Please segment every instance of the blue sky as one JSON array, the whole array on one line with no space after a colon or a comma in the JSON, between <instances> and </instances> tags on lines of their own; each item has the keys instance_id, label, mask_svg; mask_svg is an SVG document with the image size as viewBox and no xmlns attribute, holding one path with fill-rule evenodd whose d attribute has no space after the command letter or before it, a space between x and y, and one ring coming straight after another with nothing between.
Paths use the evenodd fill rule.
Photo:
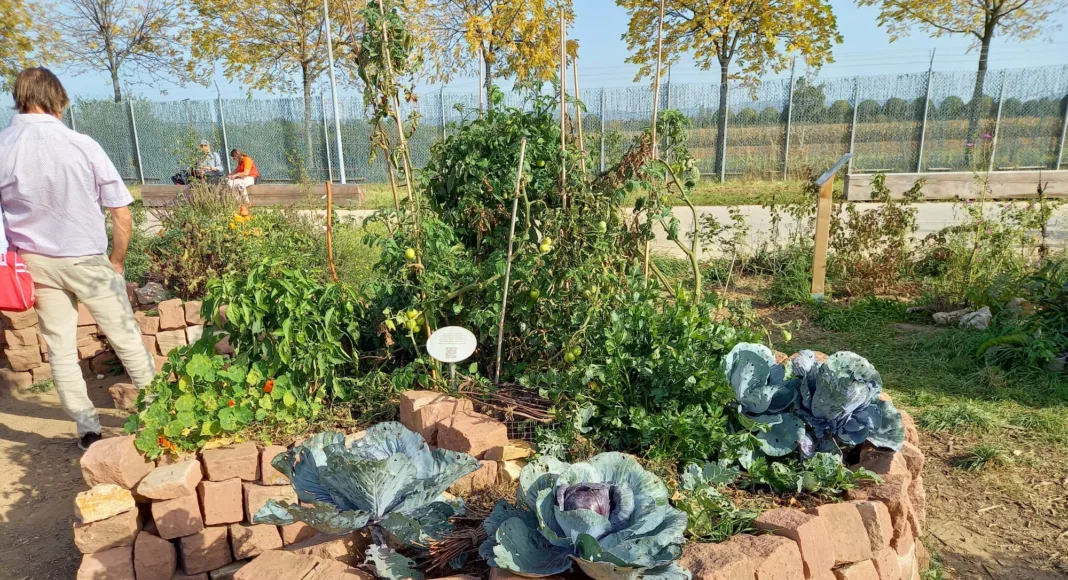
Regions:
<instances>
[{"instance_id":1,"label":"blue sky","mask_svg":"<svg viewBox=\"0 0 1068 580\"><path fill-rule=\"evenodd\" d=\"M926 70L931 49L936 49L935 69L941 71L974 70L978 56L976 51L968 52L969 40L962 37L929 38L917 29L911 36L891 44L887 35L876 23L877 10L842 0L831 0L844 42L833 49L836 62L822 69L821 77L906 73ZM628 52L621 38L627 27L627 14L611 0L575 0L576 22L569 34L580 41L580 84L582 89L631 85L635 68L625 62ZM1024 43L995 39L992 49L991 68L1005 68L1068 64L1068 37L1062 33L1068 21L1068 14L1061 14L1047 23L1049 27L1060 26L1063 30L1051 41L1032 41ZM210 98L216 96L215 87L185 86L133 86L132 91L142 97L155 100L170 100ZM60 74L71 94L83 98L108 98L112 92L102 73L74 74L67 72ZM698 70L688 57L672 70L672 81L683 83L716 82L716 73ZM243 98L247 94L242 87L228 83L220 74L217 78L223 97ZM445 88L451 92L476 91L477 79L456 79ZM437 86L424 85L422 89L431 90ZM269 95L256 92L256 97Z\"/></svg>"}]
</instances>

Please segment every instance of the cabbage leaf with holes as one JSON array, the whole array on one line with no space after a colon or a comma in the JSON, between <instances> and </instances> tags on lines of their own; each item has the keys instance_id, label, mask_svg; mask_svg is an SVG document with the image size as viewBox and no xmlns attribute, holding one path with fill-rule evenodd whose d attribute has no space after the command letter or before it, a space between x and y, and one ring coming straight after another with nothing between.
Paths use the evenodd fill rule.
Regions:
<instances>
[{"instance_id":1,"label":"cabbage leaf with holes","mask_svg":"<svg viewBox=\"0 0 1068 580\"><path fill-rule=\"evenodd\" d=\"M487 539L480 547L480 555L492 566L531 578L561 574L576 565L593 580L635 580L641 578L673 580L687 580L691 575L675 562L681 554L687 520L684 513L669 504L667 487L658 477L644 470L633 456L611 452L598 454L586 462L568 464L551 457L542 457L525 466L520 475L515 505L502 499L484 523Z\"/></svg>"}]
</instances>

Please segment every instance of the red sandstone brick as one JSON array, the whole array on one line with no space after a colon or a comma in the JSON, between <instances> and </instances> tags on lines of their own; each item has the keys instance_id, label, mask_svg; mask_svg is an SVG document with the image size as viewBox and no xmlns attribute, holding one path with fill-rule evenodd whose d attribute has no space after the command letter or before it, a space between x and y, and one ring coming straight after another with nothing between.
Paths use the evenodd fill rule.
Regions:
<instances>
[{"instance_id":1,"label":"red sandstone brick","mask_svg":"<svg viewBox=\"0 0 1068 580\"><path fill-rule=\"evenodd\" d=\"M318 562L315 568L308 575L304 577L304 580L374 580L374 576L366 572L339 562L327 560Z\"/></svg>"},{"instance_id":2,"label":"red sandstone brick","mask_svg":"<svg viewBox=\"0 0 1068 580\"><path fill-rule=\"evenodd\" d=\"M277 527L273 525L253 525L240 523L230 525L230 534L233 553L236 559L252 558L266 551L281 549L283 545L281 537Z\"/></svg>"},{"instance_id":3,"label":"red sandstone brick","mask_svg":"<svg viewBox=\"0 0 1068 580\"><path fill-rule=\"evenodd\" d=\"M920 443L918 431L915 420L910 414L903 410L899 410L904 428L905 429L906 441L918 447Z\"/></svg>"},{"instance_id":4,"label":"red sandstone brick","mask_svg":"<svg viewBox=\"0 0 1068 580\"><path fill-rule=\"evenodd\" d=\"M828 504L814 508L808 511L821 518L830 537L833 548L836 565L847 564L870 559L872 555L870 543L862 518L856 506L850 502L839 504Z\"/></svg>"},{"instance_id":5,"label":"red sandstone brick","mask_svg":"<svg viewBox=\"0 0 1068 580\"><path fill-rule=\"evenodd\" d=\"M134 566L137 578L142 579L165 579L170 578L174 575L177 565L177 553L174 544L148 532L141 532L137 537L134 549Z\"/></svg>"},{"instance_id":6,"label":"red sandstone brick","mask_svg":"<svg viewBox=\"0 0 1068 580\"><path fill-rule=\"evenodd\" d=\"M133 563L133 546L122 546L91 554L83 555L81 563L76 575L76 580L135 580L135 575Z\"/></svg>"},{"instance_id":7,"label":"red sandstone brick","mask_svg":"<svg viewBox=\"0 0 1068 580\"><path fill-rule=\"evenodd\" d=\"M884 477L882 485L864 485L864 491L870 499L883 502L888 509L892 520L894 532L892 542L901 542L903 534L911 534L908 518L912 508L909 496L909 488L912 482L909 474L903 475L891 475Z\"/></svg>"},{"instance_id":8,"label":"red sandstone brick","mask_svg":"<svg viewBox=\"0 0 1068 580\"><path fill-rule=\"evenodd\" d=\"M128 383L116 383L108 388L109 394L113 402L114 408L126 411L131 412L136 410L136 401L139 391L135 385Z\"/></svg>"},{"instance_id":9,"label":"red sandstone brick","mask_svg":"<svg viewBox=\"0 0 1068 580\"><path fill-rule=\"evenodd\" d=\"M429 445L436 444L437 431L440 423L461 412L474 411L470 400L452 397L436 391L416 390L410 390L401 394L400 403L400 421L407 429L420 433Z\"/></svg>"},{"instance_id":10,"label":"red sandstone brick","mask_svg":"<svg viewBox=\"0 0 1068 580\"><path fill-rule=\"evenodd\" d=\"M154 335L142 335L142 341L150 355L155 356L160 355L157 339Z\"/></svg>"},{"instance_id":11,"label":"red sandstone brick","mask_svg":"<svg viewBox=\"0 0 1068 580\"><path fill-rule=\"evenodd\" d=\"M918 527L913 530L916 537L922 537L921 531L925 522L926 514L926 494L922 475L914 478L910 484L909 491L909 498L912 510L911 512L915 517Z\"/></svg>"},{"instance_id":12,"label":"red sandstone brick","mask_svg":"<svg viewBox=\"0 0 1068 580\"><path fill-rule=\"evenodd\" d=\"M498 463L494 461L484 460L479 460L480 467L473 472L462 477L455 482L448 489L449 493L456 495L465 495L470 492L477 489L481 489L495 485L497 481L498 468Z\"/></svg>"},{"instance_id":13,"label":"red sandstone brick","mask_svg":"<svg viewBox=\"0 0 1068 580\"><path fill-rule=\"evenodd\" d=\"M134 316L142 334L152 336L156 335L160 329L160 320L159 316L149 316L142 312L136 312Z\"/></svg>"},{"instance_id":14,"label":"red sandstone brick","mask_svg":"<svg viewBox=\"0 0 1068 580\"><path fill-rule=\"evenodd\" d=\"M260 480L263 485L287 485L290 483L288 477L275 469L271 463L276 456L287 451L285 447L274 445L266 446L261 452L260 459Z\"/></svg>"},{"instance_id":15,"label":"red sandstone brick","mask_svg":"<svg viewBox=\"0 0 1068 580\"><path fill-rule=\"evenodd\" d=\"M187 337L184 329L176 329L178 330L159 331L156 335L157 347L160 354L165 357L169 355L174 349L188 344Z\"/></svg>"},{"instance_id":16,"label":"red sandstone brick","mask_svg":"<svg viewBox=\"0 0 1068 580\"><path fill-rule=\"evenodd\" d=\"M91 446L81 457L80 462L83 478L88 485L93 486L105 483L112 483L131 490L154 468L154 464L143 457L134 445L135 436L131 436L105 438Z\"/></svg>"},{"instance_id":17,"label":"red sandstone brick","mask_svg":"<svg viewBox=\"0 0 1068 580\"><path fill-rule=\"evenodd\" d=\"M5 349L4 354L12 370L19 372L27 372L42 365L44 361L42 355L38 346L32 346L21 348L9 348Z\"/></svg>"},{"instance_id":18,"label":"red sandstone brick","mask_svg":"<svg viewBox=\"0 0 1068 580\"><path fill-rule=\"evenodd\" d=\"M243 484L245 504L247 522L254 523L254 515L271 499L293 503L297 502L297 498L296 493L291 486L264 486L248 483Z\"/></svg>"},{"instance_id":19,"label":"red sandstone brick","mask_svg":"<svg viewBox=\"0 0 1068 580\"><path fill-rule=\"evenodd\" d=\"M921 476L923 468L925 464L925 457L922 451L915 445L906 441L898 452L902 456L905 461L913 479Z\"/></svg>"},{"instance_id":20,"label":"red sandstone brick","mask_svg":"<svg viewBox=\"0 0 1068 580\"><path fill-rule=\"evenodd\" d=\"M755 564L755 580L796 580L804 577L804 568L799 548L795 542L786 538L768 535L760 536L736 535L727 542L740 546L744 552Z\"/></svg>"},{"instance_id":21,"label":"red sandstone brick","mask_svg":"<svg viewBox=\"0 0 1068 580\"><path fill-rule=\"evenodd\" d=\"M185 321L187 326L204 325L206 322L201 314L202 305L202 301L189 301L184 304L184 309Z\"/></svg>"},{"instance_id":22,"label":"red sandstone brick","mask_svg":"<svg viewBox=\"0 0 1068 580\"><path fill-rule=\"evenodd\" d=\"M228 539L228 528L223 526L205 528L194 534L181 538L180 544L184 569L187 574L193 574L210 571L226 565L233 561Z\"/></svg>"},{"instance_id":23,"label":"red sandstone brick","mask_svg":"<svg viewBox=\"0 0 1068 580\"><path fill-rule=\"evenodd\" d=\"M141 528L141 519L139 511L135 509L117 515L110 518L86 524L75 522L73 526L74 543L80 552L84 554L96 553L118 547L132 546Z\"/></svg>"},{"instance_id":24,"label":"red sandstone brick","mask_svg":"<svg viewBox=\"0 0 1068 580\"><path fill-rule=\"evenodd\" d=\"M792 540L798 544L804 564L805 577L810 579L815 577L819 571L829 571L835 565L834 552L830 537L821 519L816 516L792 509L783 508L766 512L755 520L755 527Z\"/></svg>"},{"instance_id":25,"label":"red sandstone brick","mask_svg":"<svg viewBox=\"0 0 1068 580\"><path fill-rule=\"evenodd\" d=\"M876 552L889 547L893 534L893 523L888 509L885 504L879 501L863 501L854 503L860 513L871 544L872 551Z\"/></svg>"},{"instance_id":26,"label":"red sandstone brick","mask_svg":"<svg viewBox=\"0 0 1068 580\"><path fill-rule=\"evenodd\" d=\"M284 551L272 550L263 553L243 568L234 576L234 580L291 580L296 578L303 579L315 568L318 562L316 558Z\"/></svg>"},{"instance_id":27,"label":"red sandstone brick","mask_svg":"<svg viewBox=\"0 0 1068 580\"><path fill-rule=\"evenodd\" d=\"M860 460L859 467L863 467L881 476L896 474L906 474L910 473L905 459L900 453L890 450L880 448L866 447L860 452Z\"/></svg>"},{"instance_id":28,"label":"red sandstone brick","mask_svg":"<svg viewBox=\"0 0 1068 580\"><path fill-rule=\"evenodd\" d=\"M166 331L171 330L181 329L186 326L185 317L185 311L181 299L170 299L162 302L158 304L158 309L160 321L160 330Z\"/></svg>"},{"instance_id":29,"label":"red sandstone brick","mask_svg":"<svg viewBox=\"0 0 1068 580\"><path fill-rule=\"evenodd\" d=\"M480 459L488 452L495 448L502 448L508 444L506 425L485 415L470 411L466 411L456 415L438 425L437 436L437 443L438 447L460 452L467 453Z\"/></svg>"},{"instance_id":30,"label":"red sandstone brick","mask_svg":"<svg viewBox=\"0 0 1068 580\"><path fill-rule=\"evenodd\" d=\"M877 571L879 580L902 580L898 557L897 553L891 548L885 548L876 552L872 561Z\"/></svg>"},{"instance_id":31,"label":"red sandstone brick","mask_svg":"<svg viewBox=\"0 0 1068 580\"><path fill-rule=\"evenodd\" d=\"M293 524L279 527L284 546L288 546L294 544L299 543L312 538L320 533L303 522L297 522Z\"/></svg>"},{"instance_id":32,"label":"red sandstone brick","mask_svg":"<svg viewBox=\"0 0 1068 580\"><path fill-rule=\"evenodd\" d=\"M2 320L4 328L13 329L21 329L38 325L38 318L35 310L31 309L23 312L4 312L0 313L0 320Z\"/></svg>"},{"instance_id":33,"label":"red sandstone brick","mask_svg":"<svg viewBox=\"0 0 1068 580\"><path fill-rule=\"evenodd\" d=\"M194 459L159 467L148 474L140 483L137 488L137 493L150 499L163 500L195 495L197 486L202 478L202 471L200 462Z\"/></svg>"},{"instance_id":34,"label":"red sandstone brick","mask_svg":"<svg viewBox=\"0 0 1068 580\"><path fill-rule=\"evenodd\" d=\"M679 561L680 566L691 571L694 580L755 580L755 564L745 553L744 549L736 543L725 542L720 544L702 543L689 543L684 546L682 555Z\"/></svg>"},{"instance_id":35,"label":"red sandstone brick","mask_svg":"<svg viewBox=\"0 0 1068 580\"><path fill-rule=\"evenodd\" d=\"M319 534L305 541L287 546L285 550L308 556L312 556L325 560L333 560L354 566L364 561L366 550L371 543L370 533L364 530L339 536L333 535Z\"/></svg>"},{"instance_id":36,"label":"red sandstone brick","mask_svg":"<svg viewBox=\"0 0 1068 580\"><path fill-rule=\"evenodd\" d=\"M254 481L258 480L259 458L259 451L254 442L248 442L240 444L203 451L201 457L207 479L213 481L222 481L238 477L244 481Z\"/></svg>"},{"instance_id":37,"label":"red sandstone brick","mask_svg":"<svg viewBox=\"0 0 1068 580\"><path fill-rule=\"evenodd\" d=\"M874 564L870 559L858 562L848 564L834 571L835 575L838 580L880 580L878 573Z\"/></svg>"},{"instance_id":38,"label":"red sandstone brick","mask_svg":"<svg viewBox=\"0 0 1068 580\"><path fill-rule=\"evenodd\" d=\"M200 502L204 523L208 526L241 522L244 518L242 483L238 477L220 482L202 481L197 485L197 492Z\"/></svg>"},{"instance_id":39,"label":"red sandstone brick","mask_svg":"<svg viewBox=\"0 0 1068 580\"><path fill-rule=\"evenodd\" d=\"M168 540L197 533L203 528L204 524L197 497L193 495L167 500L153 502L151 510L156 527L161 537Z\"/></svg>"}]
</instances>

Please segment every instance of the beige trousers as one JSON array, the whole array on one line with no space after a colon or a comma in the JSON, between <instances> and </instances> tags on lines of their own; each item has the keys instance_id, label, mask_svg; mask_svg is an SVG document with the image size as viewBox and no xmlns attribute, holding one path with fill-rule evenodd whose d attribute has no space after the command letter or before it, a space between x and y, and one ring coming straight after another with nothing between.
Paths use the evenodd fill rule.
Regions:
<instances>
[{"instance_id":1,"label":"beige trousers","mask_svg":"<svg viewBox=\"0 0 1068 580\"><path fill-rule=\"evenodd\" d=\"M107 258L101 255L72 258L54 258L25 253L20 254L34 280L36 297L35 308L39 318L41 332L46 344L55 387L63 409L76 423L79 437L91 432L100 434L101 428L97 412L87 393L87 387L79 365L77 339L78 301L86 306L137 387L142 388L149 384L155 375L153 360L144 343L127 295L124 278L115 272Z\"/></svg>"}]
</instances>

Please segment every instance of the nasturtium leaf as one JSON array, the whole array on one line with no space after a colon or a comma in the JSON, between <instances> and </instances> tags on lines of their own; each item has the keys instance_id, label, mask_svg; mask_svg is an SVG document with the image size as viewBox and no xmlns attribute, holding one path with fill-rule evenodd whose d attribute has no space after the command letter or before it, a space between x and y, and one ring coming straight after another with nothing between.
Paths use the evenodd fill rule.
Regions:
<instances>
[{"instance_id":1,"label":"nasturtium leaf","mask_svg":"<svg viewBox=\"0 0 1068 580\"><path fill-rule=\"evenodd\" d=\"M201 431L201 435L207 437L212 437L218 435L222 430L221 425L219 420L211 420L205 422L202 426Z\"/></svg>"},{"instance_id":2,"label":"nasturtium leaf","mask_svg":"<svg viewBox=\"0 0 1068 580\"><path fill-rule=\"evenodd\" d=\"M192 428L198 425L198 421L195 412L191 411L179 411L176 416L176 420L186 428Z\"/></svg>"},{"instance_id":3,"label":"nasturtium leaf","mask_svg":"<svg viewBox=\"0 0 1068 580\"><path fill-rule=\"evenodd\" d=\"M210 382L215 380L215 369L211 359L206 355L197 353L192 356L186 366L186 372L191 376L195 378L200 378Z\"/></svg>"},{"instance_id":4,"label":"nasturtium leaf","mask_svg":"<svg viewBox=\"0 0 1068 580\"><path fill-rule=\"evenodd\" d=\"M221 428L226 431L237 431L240 427L237 421L233 408L225 407L218 412L218 420Z\"/></svg>"},{"instance_id":5,"label":"nasturtium leaf","mask_svg":"<svg viewBox=\"0 0 1068 580\"><path fill-rule=\"evenodd\" d=\"M291 392L286 392L283 399L283 404L288 407L294 406L297 402L295 395Z\"/></svg>"},{"instance_id":6,"label":"nasturtium leaf","mask_svg":"<svg viewBox=\"0 0 1068 580\"><path fill-rule=\"evenodd\" d=\"M248 372L246 379L246 385L253 386L258 384L264 380L264 376L258 367L258 365L254 365Z\"/></svg>"},{"instance_id":7,"label":"nasturtium leaf","mask_svg":"<svg viewBox=\"0 0 1068 580\"><path fill-rule=\"evenodd\" d=\"M163 432L166 437L171 438L176 438L181 436L184 426L180 420L176 419L167 423Z\"/></svg>"},{"instance_id":8,"label":"nasturtium leaf","mask_svg":"<svg viewBox=\"0 0 1068 580\"><path fill-rule=\"evenodd\" d=\"M180 413L182 412L195 411L196 398L193 395L188 393L180 396L175 400L174 409Z\"/></svg>"}]
</instances>

